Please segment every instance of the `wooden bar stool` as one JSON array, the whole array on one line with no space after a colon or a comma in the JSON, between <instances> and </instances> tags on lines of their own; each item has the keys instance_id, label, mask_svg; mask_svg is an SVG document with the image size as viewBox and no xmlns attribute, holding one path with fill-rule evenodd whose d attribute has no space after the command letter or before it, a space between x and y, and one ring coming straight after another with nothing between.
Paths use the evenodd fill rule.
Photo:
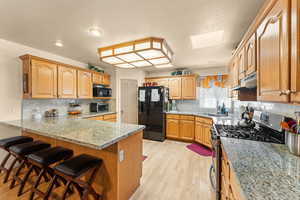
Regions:
<instances>
[{"instance_id":1,"label":"wooden bar stool","mask_svg":"<svg viewBox=\"0 0 300 200\"><path fill-rule=\"evenodd\" d=\"M6 173L3 182L6 183L11 172L14 166L17 161L17 160L15 157L11 164L8 168L5 167L7 163L7 162L12 155L10 151L9 152L9 148L15 145L34 141L33 140L33 138L25 136L17 136L15 137L6 138L1 140L0 141L0 148L6 151L7 153L7 154L3 161L1 162L0 167L0 174L3 170Z\"/></svg>"},{"instance_id":2,"label":"wooden bar stool","mask_svg":"<svg viewBox=\"0 0 300 200\"><path fill-rule=\"evenodd\" d=\"M32 141L34 142L29 142L16 145L10 147L9 150L11 153L16 159L16 161L18 161L21 163L19 167L17 169L14 176L18 175L25 166L26 165L30 166L29 165L25 156L34 152L39 151L43 149L49 148L51 145L47 143L40 141ZM13 168L16 162L15 163L14 162L12 166ZM48 180L47 177L44 176L45 179ZM7 175L8 176L9 176L8 172Z\"/></svg>"},{"instance_id":3,"label":"wooden bar stool","mask_svg":"<svg viewBox=\"0 0 300 200\"><path fill-rule=\"evenodd\" d=\"M55 163L59 162L64 161L72 157L73 153L73 151L69 149L61 147L54 147L50 148L44 149L43 150L27 155L27 161L30 165L29 169L22 180L19 176L19 173L15 173L10 187L13 188L15 184L16 181L21 183L20 186L19 190L17 195L20 196L22 193L25 185L30 175L33 170L39 171L37 180L33 186L35 188L37 188L40 182L41 178L47 176L47 174L51 176L52 178L53 174L53 171L49 166Z\"/></svg>"},{"instance_id":4,"label":"wooden bar stool","mask_svg":"<svg viewBox=\"0 0 300 200\"><path fill-rule=\"evenodd\" d=\"M38 169L40 172L36 181L33 186L31 190L35 189L34 190L39 193L43 193L37 189L41 180L42 177L48 175L53 176L53 171L49 166L55 163L71 158L73 154L72 150L61 147L52 147L54 148L50 148L39 151L35 153L33 153L27 156L28 161L31 165L28 171L23 179L18 178L20 177L15 177L15 180L21 182L20 187L18 192L18 196L22 195L23 189L29 177L31 172L35 169Z\"/></svg>"},{"instance_id":5,"label":"wooden bar stool","mask_svg":"<svg viewBox=\"0 0 300 200\"><path fill-rule=\"evenodd\" d=\"M67 182L61 200L65 200L71 185L75 186L78 191L80 195L81 200L87 200L90 193L92 194L95 200L101 199L101 195L97 194L95 190L91 187L96 177L96 175L102 164L102 160L98 158L86 154L82 154L64 162L54 167L54 172L55 174L50 183L46 193L43 199L48 199L55 183L59 179L65 179ZM92 173L85 179L87 180L82 180L82 177L86 176L90 172Z\"/></svg>"}]
</instances>

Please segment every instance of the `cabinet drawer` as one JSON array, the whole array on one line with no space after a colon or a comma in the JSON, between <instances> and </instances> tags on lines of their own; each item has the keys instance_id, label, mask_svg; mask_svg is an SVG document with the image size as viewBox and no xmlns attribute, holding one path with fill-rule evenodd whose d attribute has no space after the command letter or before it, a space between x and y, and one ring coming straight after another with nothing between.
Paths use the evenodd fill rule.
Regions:
<instances>
[{"instance_id":1,"label":"cabinet drawer","mask_svg":"<svg viewBox=\"0 0 300 200\"><path fill-rule=\"evenodd\" d=\"M194 121L195 117L191 115L180 115L180 119L183 120L189 120Z\"/></svg>"},{"instance_id":2,"label":"cabinet drawer","mask_svg":"<svg viewBox=\"0 0 300 200\"><path fill-rule=\"evenodd\" d=\"M180 119L180 116L175 114L167 114L167 119Z\"/></svg>"},{"instance_id":3,"label":"cabinet drawer","mask_svg":"<svg viewBox=\"0 0 300 200\"><path fill-rule=\"evenodd\" d=\"M213 121L212 123L212 119L200 117L196 117L196 121L203 123L212 125Z\"/></svg>"},{"instance_id":4,"label":"cabinet drawer","mask_svg":"<svg viewBox=\"0 0 300 200\"><path fill-rule=\"evenodd\" d=\"M116 114L110 114L102 116L104 117L104 120L115 119L117 118Z\"/></svg>"}]
</instances>

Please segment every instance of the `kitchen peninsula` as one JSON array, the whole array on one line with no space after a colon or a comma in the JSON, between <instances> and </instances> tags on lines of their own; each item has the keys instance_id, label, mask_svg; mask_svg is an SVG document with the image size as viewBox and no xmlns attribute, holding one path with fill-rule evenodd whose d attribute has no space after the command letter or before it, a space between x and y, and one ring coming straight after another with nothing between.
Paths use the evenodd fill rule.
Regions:
<instances>
[{"instance_id":1,"label":"kitchen peninsula","mask_svg":"<svg viewBox=\"0 0 300 200\"><path fill-rule=\"evenodd\" d=\"M98 174L93 186L98 193L103 194L104 200L127 200L139 186L142 173L142 135L144 126L129 124L90 120L82 118L72 119L65 117L59 117L57 118L46 118L39 120L22 120L5 122L6 125L21 128L23 135L28 135L36 139L49 142L52 146L61 146L69 148L73 150L75 155L84 153L92 155L102 159L104 163Z\"/></svg>"}]
</instances>

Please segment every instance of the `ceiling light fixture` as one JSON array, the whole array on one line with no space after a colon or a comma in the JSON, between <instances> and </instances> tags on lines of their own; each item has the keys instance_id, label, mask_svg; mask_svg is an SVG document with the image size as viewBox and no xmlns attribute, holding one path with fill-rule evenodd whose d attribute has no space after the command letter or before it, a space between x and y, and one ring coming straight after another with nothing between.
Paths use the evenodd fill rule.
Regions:
<instances>
[{"instance_id":1,"label":"ceiling light fixture","mask_svg":"<svg viewBox=\"0 0 300 200\"><path fill-rule=\"evenodd\" d=\"M61 40L57 40L55 43L55 45L59 47L63 47L63 44Z\"/></svg>"},{"instance_id":2,"label":"ceiling light fixture","mask_svg":"<svg viewBox=\"0 0 300 200\"><path fill-rule=\"evenodd\" d=\"M101 37L103 35L103 31L101 31L101 29L97 27L93 27L88 30L88 31L90 35L97 37Z\"/></svg>"},{"instance_id":3,"label":"ceiling light fixture","mask_svg":"<svg viewBox=\"0 0 300 200\"><path fill-rule=\"evenodd\" d=\"M195 49L203 48L207 47L216 46L222 44L224 41L224 30L219 30L221 31L211 32L203 34L196 35L190 36L191 41L192 45L192 48Z\"/></svg>"},{"instance_id":4,"label":"ceiling light fixture","mask_svg":"<svg viewBox=\"0 0 300 200\"><path fill-rule=\"evenodd\" d=\"M99 55L101 61L115 66L124 68L145 67L154 66L158 65L169 64L172 62L173 52L164 39L160 38L151 37L123 43L101 48L98 49Z\"/></svg>"}]
</instances>

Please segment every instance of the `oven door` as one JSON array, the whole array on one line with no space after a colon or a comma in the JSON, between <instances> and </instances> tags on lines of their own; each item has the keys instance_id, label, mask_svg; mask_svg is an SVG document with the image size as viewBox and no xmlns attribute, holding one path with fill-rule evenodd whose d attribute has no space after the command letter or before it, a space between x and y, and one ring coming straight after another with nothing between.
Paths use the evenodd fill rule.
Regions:
<instances>
[{"instance_id":1,"label":"oven door","mask_svg":"<svg viewBox=\"0 0 300 200\"><path fill-rule=\"evenodd\" d=\"M214 126L213 127L211 130L211 134L212 152L213 150L212 157L212 162L209 171L209 176L211 184L211 186L214 192L214 199L219 200L221 196L220 197L221 187L221 145L220 136L218 136L217 132Z\"/></svg>"}]
</instances>

